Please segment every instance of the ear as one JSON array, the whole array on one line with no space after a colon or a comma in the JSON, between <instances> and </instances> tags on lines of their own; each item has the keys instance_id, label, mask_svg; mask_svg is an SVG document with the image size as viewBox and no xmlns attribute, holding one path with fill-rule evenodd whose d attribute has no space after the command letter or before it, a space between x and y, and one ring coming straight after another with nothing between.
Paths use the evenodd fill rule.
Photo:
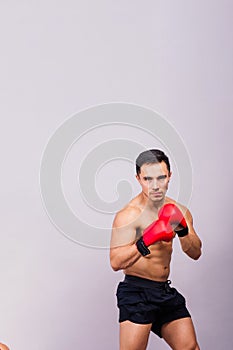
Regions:
<instances>
[{"instance_id":1,"label":"ear","mask_svg":"<svg viewBox=\"0 0 233 350\"><path fill-rule=\"evenodd\" d=\"M170 170L169 176L169 180L168 180L169 182L172 175L172 172Z\"/></svg>"},{"instance_id":2,"label":"ear","mask_svg":"<svg viewBox=\"0 0 233 350\"><path fill-rule=\"evenodd\" d=\"M135 176L138 182L140 182L140 177L137 173Z\"/></svg>"}]
</instances>

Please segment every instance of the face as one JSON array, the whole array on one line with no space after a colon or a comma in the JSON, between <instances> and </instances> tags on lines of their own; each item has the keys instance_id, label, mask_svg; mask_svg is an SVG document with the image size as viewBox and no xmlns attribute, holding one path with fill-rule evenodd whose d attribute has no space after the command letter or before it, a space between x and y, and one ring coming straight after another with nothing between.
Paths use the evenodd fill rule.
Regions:
<instances>
[{"instance_id":1,"label":"face","mask_svg":"<svg viewBox=\"0 0 233 350\"><path fill-rule=\"evenodd\" d=\"M168 184L172 173L168 171L166 163L163 160L161 163L145 164L142 165L140 174L135 176L142 187L142 191L148 198L154 202L158 202L164 199L166 193L168 188Z\"/></svg>"}]
</instances>

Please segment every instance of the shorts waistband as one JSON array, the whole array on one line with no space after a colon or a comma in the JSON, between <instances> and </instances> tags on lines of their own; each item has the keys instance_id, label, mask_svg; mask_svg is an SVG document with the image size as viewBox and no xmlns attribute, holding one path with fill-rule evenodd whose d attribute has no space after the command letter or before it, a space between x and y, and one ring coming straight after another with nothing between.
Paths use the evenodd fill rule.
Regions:
<instances>
[{"instance_id":1,"label":"shorts waistband","mask_svg":"<svg viewBox=\"0 0 233 350\"><path fill-rule=\"evenodd\" d=\"M167 288L171 283L171 281L169 280L163 282L157 281L152 280L144 278L138 276L128 275L126 273L124 280L124 282L137 286L147 288Z\"/></svg>"}]
</instances>

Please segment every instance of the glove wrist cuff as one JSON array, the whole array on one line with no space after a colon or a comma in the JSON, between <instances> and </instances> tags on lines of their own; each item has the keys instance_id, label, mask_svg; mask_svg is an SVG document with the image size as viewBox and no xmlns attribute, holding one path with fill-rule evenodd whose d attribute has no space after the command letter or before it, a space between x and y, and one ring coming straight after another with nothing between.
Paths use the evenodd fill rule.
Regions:
<instances>
[{"instance_id":1,"label":"glove wrist cuff","mask_svg":"<svg viewBox=\"0 0 233 350\"><path fill-rule=\"evenodd\" d=\"M188 232L188 227L187 226L182 229L180 230L173 230L177 233L178 237L183 237L187 235L188 235L189 231Z\"/></svg>"},{"instance_id":2,"label":"glove wrist cuff","mask_svg":"<svg viewBox=\"0 0 233 350\"><path fill-rule=\"evenodd\" d=\"M136 243L137 248L139 252L140 252L142 256L146 256L146 255L150 254L150 250L148 248L145 244L142 237L138 239Z\"/></svg>"}]
</instances>

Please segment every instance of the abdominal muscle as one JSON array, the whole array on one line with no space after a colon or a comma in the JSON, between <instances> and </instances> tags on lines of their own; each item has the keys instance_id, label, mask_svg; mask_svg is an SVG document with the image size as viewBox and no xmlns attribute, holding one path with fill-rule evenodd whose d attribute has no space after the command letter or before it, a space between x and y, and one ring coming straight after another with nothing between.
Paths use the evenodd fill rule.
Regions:
<instances>
[{"instance_id":1,"label":"abdominal muscle","mask_svg":"<svg viewBox=\"0 0 233 350\"><path fill-rule=\"evenodd\" d=\"M128 268L127 268L122 271L126 274L140 277L157 281L166 281L169 275L170 271L170 265L172 250L172 242L158 242L153 245L149 247L151 253L144 257L142 256L138 261Z\"/></svg>"}]
</instances>

